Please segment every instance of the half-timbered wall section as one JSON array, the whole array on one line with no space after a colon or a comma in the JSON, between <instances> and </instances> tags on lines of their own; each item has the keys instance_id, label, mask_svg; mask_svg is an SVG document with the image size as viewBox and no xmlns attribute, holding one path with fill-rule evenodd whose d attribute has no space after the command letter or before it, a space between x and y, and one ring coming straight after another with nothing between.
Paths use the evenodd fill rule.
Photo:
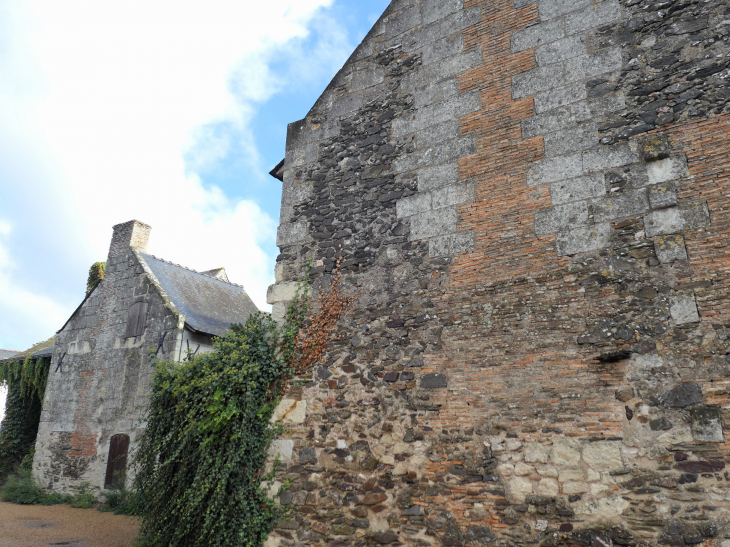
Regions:
<instances>
[{"instance_id":1,"label":"half-timbered wall section","mask_svg":"<svg viewBox=\"0 0 730 547\"><path fill-rule=\"evenodd\" d=\"M292 482L280 502L294 506L294 520L283 522L270 541L282 545L501 545L568 544L601 546L646 544L729 546L730 292L730 8L724 0L603 0L395 0L305 118L290 125L286 151L276 284L268 292L276 317L282 317L309 256L314 262L315 291L341 258L343 286L358 297L355 309L340 325L341 338L329 345L327 360L284 400L286 435L274 446L286 465L281 478Z\"/></svg>"}]
</instances>

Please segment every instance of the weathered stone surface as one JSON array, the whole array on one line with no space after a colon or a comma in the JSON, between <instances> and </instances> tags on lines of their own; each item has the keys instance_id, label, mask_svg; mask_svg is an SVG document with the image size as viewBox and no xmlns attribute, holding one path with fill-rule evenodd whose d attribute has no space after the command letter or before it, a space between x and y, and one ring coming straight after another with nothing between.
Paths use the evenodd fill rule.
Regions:
<instances>
[{"instance_id":1,"label":"weathered stone surface","mask_svg":"<svg viewBox=\"0 0 730 547\"><path fill-rule=\"evenodd\" d=\"M700 322L696 301L692 296L677 296L672 298L670 312L673 319L677 325L682 325Z\"/></svg>"},{"instance_id":2,"label":"weathered stone surface","mask_svg":"<svg viewBox=\"0 0 730 547\"><path fill-rule=\"evenodd\" d=\"M587 444L582 448L583 460L591 467L597 470L609 470L623 467L620 448L616 443L608 442L596 442Z\"/></svg>"},{"instance_id":3,"label":"weathered stone surface","mask_svg":"<svg viewBox=\"0 0 730 547\"><path fill-rule=\"evenodd\" d=\"M448 380L444 375L431 373L421 375L420 382L421 387L427 389L440 389L448 387Z\"/></svg>"},{"instance_id":4,"label":"weathered stone surface","mask_svg":"<svg viewBox=\"0 0 730 547\"><path fill-rule=\"evenodd\" d=\"M559 439L554 442L551 454L551 460L555 465L570 467L577 467L580 461L581 456L580 451L580 447L578 443L570 439Z\"/></svg>"},{"instance_id":5,"label":"weathered stone surface","mask_svg":"<svg viewBox=\"0 0 730 547\"><path fill-rule=\"evenodd\" d=\"M682 408L693 405L702 403L703 399L702 390L700 386L695 382L683 383L673 388L662 395L659 400L663 406L668 407Z\"/></svg>"}]
</instances>

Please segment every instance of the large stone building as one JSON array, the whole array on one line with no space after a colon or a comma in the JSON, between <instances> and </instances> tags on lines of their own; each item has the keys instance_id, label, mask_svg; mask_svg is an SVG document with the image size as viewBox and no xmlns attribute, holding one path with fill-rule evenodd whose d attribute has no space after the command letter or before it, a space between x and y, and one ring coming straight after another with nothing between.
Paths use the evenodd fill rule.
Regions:
<instances>
[{"instance_id":1,"label":"large stone building","mask_svg":"<svg viewBox=\"0 0 730 547\"><path fill-rule=\"evenodd\" d=\"M85 481L98 493L117 479L116 472L124 472L128 457L144 427L144 418L149 392L153 358L182 361L191 353L212 351L212 337L225 335L232 323L244 323L257 309L243 288L228 281L223 268L199 273L154 257L146 252L150 226L132 220L114 227L104 279L93 289L56 336L33 462L33 476L40 486L57 492L71 492Z\"/></svg>"},{"instance_id":2,"label":"large stone building","mask_svg":"<svg viewBox=\"0 0 730 547\"><path fill-rule=\"evenodd\" d=\"M730 546L730 446L726 424L730 416L730 9L726 0L394 0L306 117L289 126L285 160L273 173L284 181L276 283L268 293L276 315L281 318L309 256L314 260L314 278L331 275L340 252L343 287L359 298L328 349L326 362L287 396L307 413L287 424L286 436L275 447L287 463L281 477L292 482L280 502L294 506L293 517L272 534L272 545L483 545L571 544L600 546L640 544Z\"/></svg>"}]
</instances>

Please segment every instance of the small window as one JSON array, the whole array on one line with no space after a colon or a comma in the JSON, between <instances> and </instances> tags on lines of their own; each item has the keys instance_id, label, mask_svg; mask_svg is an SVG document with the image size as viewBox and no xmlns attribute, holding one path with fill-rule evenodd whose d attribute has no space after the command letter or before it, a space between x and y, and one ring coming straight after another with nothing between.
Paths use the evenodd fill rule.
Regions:
<instances>
[{"instance_id":1,"label":"small window","mask_svg":"<svg viewBox=\"0 0 730 547\"><path fill-rule=\"evenodd\" d=\"M127 458L130 440L129 436L122 434L111 436L110 443L109 454L106 472L104 487L107 488L114 485L121 486L125 484L126 474Z\"/></svg>"},{"instance_id":2,"label":"small window","mask_svg":"<svg viewBox=\"0 0 730 547\"><path fill-rule=\"evenodd\" d=\"M144 302L139 302L134 304L129 308L128 315L128 319L126 329L126 338L130 338L140 336L144 333L146 322L148 305Z\"/></svg>"},{"instance_id":3,"label":"small window","mask_svg":"<svg viewBox=\"0 0 730 547\"><path fill-rule=\"evenodd\" d=\"M76 349L76 343L71 343L69 347L69 353L75 353Z\"/></svg>"}]
</instances>

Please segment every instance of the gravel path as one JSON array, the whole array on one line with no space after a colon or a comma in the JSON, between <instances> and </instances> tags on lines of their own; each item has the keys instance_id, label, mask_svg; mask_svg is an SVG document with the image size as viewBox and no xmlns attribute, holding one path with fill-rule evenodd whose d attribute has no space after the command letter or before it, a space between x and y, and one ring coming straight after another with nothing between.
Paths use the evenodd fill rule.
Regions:
<instances>
[{"instance_id":1,"label":"gravel path","mask_svg":"<svg viewBox=\"0 0 730 547\"><path fill-rule=\"evenodd\" d=\"M83 547L131 547L138 531L138 520L132 517L120 516L109 513L101 513L94 509L75 509L66 505L48 506L24 506L0 502L0 547L33 547L56 546Z\"/></svg>"}]
</instances>

